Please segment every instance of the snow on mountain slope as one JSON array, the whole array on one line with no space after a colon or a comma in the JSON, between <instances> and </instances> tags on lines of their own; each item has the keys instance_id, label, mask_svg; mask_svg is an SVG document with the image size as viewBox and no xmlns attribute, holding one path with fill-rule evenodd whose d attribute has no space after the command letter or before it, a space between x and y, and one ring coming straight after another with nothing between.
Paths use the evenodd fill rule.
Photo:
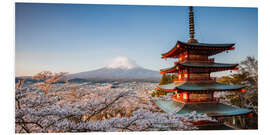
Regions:
<instances>
[{"instance_id":1,"label":"snow on mountain slope","mask_svg":"<svg viewBox=\"0 0 270 135\"><path fill-rule=\"evenodd\" d=\"M139 66L133 61L129 59L126 57L120 56L122 57L117 57L107 66L106 67L95 70L94 70L83 72L72 74L67 75L67 77L72 78L95 79L93 78L100 79L157 79L157 81L160 77L161 76L158 71L155 71L143 68Z\"/></svg>"}]
</instances>

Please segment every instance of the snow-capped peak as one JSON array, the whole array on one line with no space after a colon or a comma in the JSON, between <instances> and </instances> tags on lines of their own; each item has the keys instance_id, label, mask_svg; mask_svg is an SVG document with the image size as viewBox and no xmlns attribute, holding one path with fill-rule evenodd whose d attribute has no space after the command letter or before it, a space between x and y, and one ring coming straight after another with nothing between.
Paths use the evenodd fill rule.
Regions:
<instances>
[{"instance_id":1,"label":"snow-capped peak","mask_svg":"<svg viewBox=\"0 0 270 135\"><path fill-rule=\"evenodd\" d=\"M114 59L112 61L107 67L107 68L114 69L118 68L123 69L132 69L138 66L134 63L136 62L131 60L127 57L125 56L119 56Z\"/></svg>"}]
</instances>

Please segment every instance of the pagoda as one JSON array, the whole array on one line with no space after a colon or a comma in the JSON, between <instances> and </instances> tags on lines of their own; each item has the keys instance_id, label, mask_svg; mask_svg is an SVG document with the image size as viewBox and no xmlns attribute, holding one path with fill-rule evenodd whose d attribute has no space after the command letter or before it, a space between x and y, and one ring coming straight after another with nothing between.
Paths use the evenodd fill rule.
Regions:
<instances>
[{"instance_id":1,"label":"pagoda","mask_svg":"<svg viewBox=\"0 0 270 135\"><path fill-rule=\"evenodd\" d=\"M159 70L161 74L176 74L177 78L172 81L174 82L169 84L163 85L159 85L157 89L159 91L164 91L168 93L172 93L172 100L158 100L154 102L163 110L168 113L175 113L179 114L188 113L194 111L198 113L203 113L218 120L218 124L223 124L225 117L232 117L234 121L235 116L251 116L253 111L249 110L220 103L218 98L214 97L214 92L245 92L244 86L238 85L234 85L224 84L216 82L216 79L210 76L211 72L215 72L229 70L237 70L238 64L232 64L216 63L214 59L209 57L222 52L227 51L234 50L234 43L226 44L217 44L201 43L194 39L195 30L194 27L194 23L193 8L189 6L189 28L190 38L187 42L177 41L174 47L170 50L162 55L161 59L173 58L177 59L173 67ZM202 125L202 123L198 123Z\"/></svg>"}]
</instances>

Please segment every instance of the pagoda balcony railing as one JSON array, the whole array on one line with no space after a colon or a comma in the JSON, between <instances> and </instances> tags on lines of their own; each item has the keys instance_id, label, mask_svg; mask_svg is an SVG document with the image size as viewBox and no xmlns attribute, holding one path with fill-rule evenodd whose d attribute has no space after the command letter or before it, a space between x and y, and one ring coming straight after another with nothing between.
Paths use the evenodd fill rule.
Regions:
<instances>
[{"instance_id":1,"label":"pagoda balcony railing","mask_svg":"<svg viewBox=\"0 0 270 135\"><path fill-rule=\"evenodd\" d=\"M212 77L208 78L210 77L207 77L203 78L191 78L187 79L189 78L178 79L178 78L172 80L175 81L216 81L216 77Z\"/></svg>"},{"instance_id":2,"label":"pagoda balcony railing","mask_svg":"<svg viewBox=\"0 0 270 135\"><path fill-rule=\"evenodd\" d=\"M207 77L203 78L190 78L186 80L191 81L216 81L216 79L217 78L213 77L208 78L210 77Z\"/></svg>"},{"instance_id":3,"label":"pagoda balcony railing","mask_svg":"<svg viewBox=\"0 0 270 135\"><path fill-rule=\"evenodd\" d=\"M196 58L187 58L174 62L175 66L177 63L187 62L185 61L199 62L210 63L214 63L214 58L208 58L210 59L206 58L208 59Z\"/></svg>"},{"instance_id":4,"label":"pagoda balcony railing","mask_svg":"<svg viewBox=\"0 0 270 135\"><path fill-rule=\"evenodd\" d=\"M202 103L206 102L204 103L209 102L219 102L219 98L215 98L201 99L183 99L183 97L178 97L175 95L173 95L172 98L173 101L177 102L192 103L198 103L198 102Z\"/></svg>"},{"instance_id":5,"label":"pagoda balcony railing","mask_svg":"<svg viewBox=\"0 0 270 135\"><path fill-rule=\"evenodd\" d=\"M186 81L186 79L180 79L177 78L173 79L173 81Z\"/></svg>"}]
</instances>

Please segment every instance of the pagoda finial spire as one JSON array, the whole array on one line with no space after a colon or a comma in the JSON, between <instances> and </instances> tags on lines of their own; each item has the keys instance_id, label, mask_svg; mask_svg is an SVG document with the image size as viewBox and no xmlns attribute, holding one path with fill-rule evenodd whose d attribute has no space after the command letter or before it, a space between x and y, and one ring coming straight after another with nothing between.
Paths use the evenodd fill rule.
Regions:
<instances>
[{"instance_id":1,"label":"pagoda finial spire","mask_svg":"<svg viewBox=\"0 0 270 135\"><path fill-rule=\"evenodd\" d=\"M194 32L195 34L194 25L194 21L193 8L191 5L189 8L189 29L190 39L187 41L190 43L195 43L199 42L195 39L194 38Z\"/></svg>"}]
</instances>

